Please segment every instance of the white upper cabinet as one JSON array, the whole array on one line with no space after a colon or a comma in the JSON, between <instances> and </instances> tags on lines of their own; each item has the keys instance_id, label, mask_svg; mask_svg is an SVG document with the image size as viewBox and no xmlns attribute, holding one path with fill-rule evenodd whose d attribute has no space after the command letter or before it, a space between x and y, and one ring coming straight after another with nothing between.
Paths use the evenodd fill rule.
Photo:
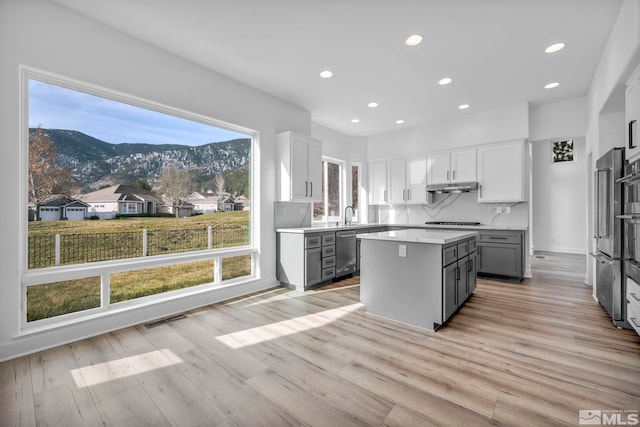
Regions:
<instances>
[{"instance_id":1,"label":"white upper cabinet","mask_svg":"<svg viewBox=\"0 0 640 427\"><path fill-rule=\"evenodd\" d=\"M476 149L469 149L466 150L451 151L451 182L475 182L477 178L476 169Z\"/></svg>"},{"instance_id":2,"label":"white upper cabinet","mask_svg":"<svg viewBox=\"0 0 640 427\"><path fill-rule=\"evenodd\" d=\"M443 153L431 154L427 156L427 175L428 173L427 182L431 184L449 183L450 179L450 153L448 152Z\"/></svg>"},{"instance_id":3,"label":"white upper cabinet","mask_svg":"<svg viewBox=\"0 0 640 427\"><path fill-rule=\"evenodd\" d=\"M415 204L426 203L426 168L427 164L425 156L404 159L404 158L385 161L386 160L369 162L370 186L370 204Z\"/></svg>"},{"instance_id":4,"label":"white upper cabinet","mask_svg":"<svg viewBox=\"0 0 640 427\"><path fill-rule=\"evenodd\" d=\"M381 161L373 161L369 163L369 203L373 205L387 203L387 161L383 160Z\"/></svg>"},{"instance_id":5,"label":"white upper cabinet","mask_svg":"<svg viewBox=\"0 0 640 427\"><path fill-rule=\"evenodd\" d=\"M449 152L430 154L427 157L427 184L439 184L455 182L471 182L476 181L476 149L466 149Z\"/></svg>"},{"instance_id":6,"label":"white upper cabinet","mask_svg":"<svg viewBox=\"0 0 640 427\"><path fill-rule=\"evenodd\" d=\"M289 201L314 202L321 201L322 197L321 179L322 175L322 143L305 136L291 132L284 132L277 135L277 153L278 159L277 182L278 192L277 196L279 201Z\"/></svg>"},{"instance_id":7,"label":"white upper cabinet","mask_svg":"<svg viewBox=\"0 0 640 427\"><path fill-rule=\"evenodd\" d=\"M479 185L478 196L478 202L515 202L524 200L524 193L523 189L524 181L524 144L522 140L513 142L496 144L484 147L479 147L477 150L478 180Z\"/></svg>"},{"instance_id":8,"label":"white upper cabinet","mask_svg":"<svg viewBox=\"0 0 640 427\"><path fill-rule=\"evenodd\" d=\"M388 160L389 197L387 201L391 204L400 204L405 203L406 191L406 172L405 159Z\"/></svg>"},{"instance_id":9,"label":"white upper cabinet","mask_svg":"<svg viewBox=\"0 0 640 427\"><path fill-rule=\"evenodd\" d=\"M406 186L407 190L406 199L407 203L426 203L427 201L426 195L427 173L427 160L425 156L409 158L406 161L406 179L407 184Z\"/></svg>"},{"instance_id":10,"label":"white upper cabinet","mask_svg":"<svg viewBox=\"0 0 640 427\"><path fill-rule=\"evenodd\" d=\"M426 203L426 156L410 158L390 160L388 163L389 194L388 203L393 204L415 204Z\"/></svg>"},{"instance_id":11,"label":"white upper cabinet","mask_svg":"<svg viewBox=\"0 0 640 427\"><path fill-rule=\"evenodd\" d=\"M632 74L627 83L625 98L625 125L626 141L625 145L626 149L625 156L628 160L633 160L640 155L640 139L638 133L640 121L640 65Z\"/></svg>"}]
</instances>

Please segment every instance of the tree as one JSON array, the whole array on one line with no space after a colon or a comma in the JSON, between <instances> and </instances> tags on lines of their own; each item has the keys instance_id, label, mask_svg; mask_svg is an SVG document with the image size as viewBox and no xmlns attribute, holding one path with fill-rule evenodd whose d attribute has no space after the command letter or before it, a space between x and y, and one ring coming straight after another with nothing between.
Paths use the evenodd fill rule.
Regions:
<instances>
[{"instance_id":1,"label":"tree","mask_svg":"<svg viewBox=\"0 0 640 427\"><path fill-rule=\"evenodd\" d=\"M179 168L175 162L169 162L163 168L159 180L159 186L165 198L171 203L176 217L179 217L179 212L186 202L187 197L191 194L193 185L191 174L188 171L179 169Z\"/></svg>"},{"instance_id":2,"label":"tree","mask_svg":"<svg viewBox=\"0 0 640 427\"><path fill-rule=\"evenodd\" d=\"M59 161L57 148L52 142L48 134L41 128L39 127L29 134L29 160L28 185L29 201L35 205L35 210L36 220L40 220L39 211L40 204L50 197L55 194L68 195L71 193L71 184L70 173L67 167L63 166Z\"/></svg>"},{"instance_id":3,"label":"tree","mask_svg":"<svg viewBox=\"0 0 640 427\"><path fill-rule=\"evenodd\" d=\"M216 192L218 195L218 210L223 210L224 195L225 185L225 177L221 174L216 176L215 180Z\"/></svg>"},{"instance_id":4,"label":"tree","mask_svg":"<svg viewBox=\"0 0 640 427\"><path fill-rule=\"evenodd\" d=\"M151 190L151 186L148 181L141 179L137 179L131 183L131 185L145 190Z\"/></svg>"}]
</instances>

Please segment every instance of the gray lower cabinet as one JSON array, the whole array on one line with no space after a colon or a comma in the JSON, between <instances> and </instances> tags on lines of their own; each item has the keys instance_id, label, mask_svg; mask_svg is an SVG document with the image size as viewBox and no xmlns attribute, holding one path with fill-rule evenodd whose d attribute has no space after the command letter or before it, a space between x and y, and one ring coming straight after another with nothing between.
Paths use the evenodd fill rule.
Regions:
<instances>
[{"instance_id":1,"label":"gray lower cabinet","mask_svg":"<svg viewBox=\"0 0 640 427\"><path fill-rule=\"evenodd\" d=\"M521 280L523 276L524 244L524 232L520 231L496 230L490 231L481 231L479 236L477 252L478 254L478 273L482 275L487 275L510 278L518 280Z\"/></svg>"},{"instance_id":2,"label":"gray lower cabinet","mask_svg":"<svg viewBox=\"0 0 640 427\"><path fill-rule=\"evenodd\" d=\"M306 275L305 286L306 287L322 282L322 252L321 248L315 248L313 249L306 249L305 252L306 255L305 258L306 263L305 266Z\"/></svg>"},{"instance_id":3,"label":"gray lower cabinet","mask_svg":"<svg viewBox=\"0 0 640 427\"><path fill-rule=\"evenodd\" d=\"M360 270L361 252L361 240L357 238L356 243L356 272L357 274ZM365 229L361 229L357 230L357 233L361 234L370 233L377 233L382 231L386 231L384 227L373 227L371 228Z\"/></svg>"},{"instance_id":4,"label":"gray lower cabinet","mask_svg":"<svg viewBox=\"0 0 640 427\"><path fill-rule=\"evenodd\" d=\"M277 259L276 274L279 281L287 286L301 290L306 290L316 285L330 280L335 277L335 232L306 234L302 233L290 233L278 232L277 237Z\"/></svg>"},{"instance_id":5,"label":"gray lower cabinet","mask_svg":"<svg viewBox=\"0 0 640 427\"><path fill-rule=\"evenodd\" d=\"M443 316L445 321L467 300L476 287L476 276L477 272L476 263L476 240L472 239L458 244L443 247Z\"/></svg>"},{"instance_id":6,"label":"gray lower cabinet","mask_svg":"<svg viewBox=\"0 0 640 427\"><path fill-rule=\"evenodd\" d=\"M457 262L443 268L443 285L444 289L443 298L444 310L443 308L444 320L448 319L458 308L457 295Z\"/></svg>"}]
</instances>

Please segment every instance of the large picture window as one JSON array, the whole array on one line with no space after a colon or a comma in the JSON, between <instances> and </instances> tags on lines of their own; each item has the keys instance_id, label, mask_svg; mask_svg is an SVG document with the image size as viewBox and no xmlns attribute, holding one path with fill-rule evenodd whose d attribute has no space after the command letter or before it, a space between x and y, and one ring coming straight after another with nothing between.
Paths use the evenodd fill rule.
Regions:
<instances>
[{"instance_id":1,"label":"large picture window","mask_svg":"<svg viewBox=\"0 0 640 427\"><path fill-rule=\"evenodd\" d=\"M252 135L217 124L214 120L123 96L33 73L25 75L28 111L27 172L25 215L27 219L24 291L28 309L27 321L34 321L90 309L106 309L111 304L195 286L210 285L253 275L252 249L251 179ZM190 254L188 265L175 254ZM89 276L78 265L97 273Z\"/></svg>"}]
</instances>

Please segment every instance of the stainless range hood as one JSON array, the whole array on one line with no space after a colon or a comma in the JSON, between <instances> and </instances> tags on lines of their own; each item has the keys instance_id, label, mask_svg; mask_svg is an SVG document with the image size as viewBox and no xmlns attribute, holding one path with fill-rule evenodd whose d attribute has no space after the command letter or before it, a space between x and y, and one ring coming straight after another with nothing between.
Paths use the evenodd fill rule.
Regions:
<instances>
[{"instance_id":1,"label":"stainless range hood","mask_svg":"<svg viewBox=\"0 0 640 427\"><path fill-rule=\"evenodd\" d=\"M461 182L459 183L453 183L435 184L427 185L426 190L427 192L436 193L458 193L476 191L478 190L478 182Z\"/></svg>"}]
</instances>

